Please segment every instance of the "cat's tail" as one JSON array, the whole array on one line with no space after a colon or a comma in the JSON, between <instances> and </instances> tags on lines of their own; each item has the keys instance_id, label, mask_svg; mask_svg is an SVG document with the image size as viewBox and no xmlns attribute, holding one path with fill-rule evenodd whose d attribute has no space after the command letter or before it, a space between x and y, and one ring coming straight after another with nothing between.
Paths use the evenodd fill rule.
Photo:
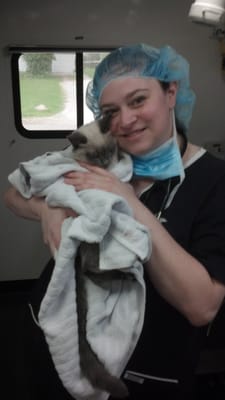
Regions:
<instances>
[{"instance_id":1,"label":"cat's tail","mask_svg":"<svg viewBox=\"0 0 225 400\"><path fill-rule=\"evenodd\" d=\"M94 387L107 392L112 396L116 398L124 398L128 397L129 393L127 387L123 381L119 378L114 376L109 372L98 358L88 342L84 339L83 343L80 343L81 347L85 346L86 351L80 351L80 366L83 373L90 382ZM84 356L88 354L88 357ZM87 347L89 348L87 352Z\"/></svg>"}]
</instances>

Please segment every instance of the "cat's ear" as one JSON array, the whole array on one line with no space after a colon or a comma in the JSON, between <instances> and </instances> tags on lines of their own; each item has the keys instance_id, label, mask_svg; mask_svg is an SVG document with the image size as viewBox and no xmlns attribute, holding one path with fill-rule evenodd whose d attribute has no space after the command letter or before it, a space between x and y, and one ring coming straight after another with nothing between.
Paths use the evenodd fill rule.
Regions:
<instances>
[{"instance_id":1,"label":"cat's ear","mask_svg":"<svg viewBox=\"0 0 225 400\"><path fill-rule=\"evenodd\" d=\"M108 113L102 117L98 120L99 127L102 133L107 133L110 129L110 121L111 123L112 114L110 113Z\"/></svg>"},{"instance_id":2,"label":"cat's ear","mask_svg":"<svg viewBox=\"0 0 225 400\"><path fill-rule=\"evenodd\" d=\"M69 141L70 141L73 146L74 149L76 149L78 148L80 144L84 144L87 143L87 139L84 134L82 134L79 130L75 130L77 131L74 131L69 135L67 137Z\"/></svg>"}]
</instances>

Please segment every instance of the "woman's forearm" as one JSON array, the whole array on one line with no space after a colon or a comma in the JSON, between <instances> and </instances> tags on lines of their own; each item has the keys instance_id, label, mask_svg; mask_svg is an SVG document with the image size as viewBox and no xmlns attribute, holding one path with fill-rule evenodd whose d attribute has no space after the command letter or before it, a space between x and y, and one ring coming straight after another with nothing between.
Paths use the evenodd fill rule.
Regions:
<instances>
[{"instance_id":1,"label":"woman's forearm","mask_svg":"<svg viewBox=\"0 0 225 400\"><path fill-rule=\"evenodd\" d=\"M10 187L5 193L4 196L4 200L7 207L16 215L23 218L28 219L40 221L40 217L41 209L45 203L43 198L31 197L33 198L27 199L26 199L20 195L20 194L14 187Z\"/></svg>"},{"instance_id":2,"label":"woman's forearm","mask_svg":"<svg viewBox=\"0 0 225 400\"><path fill-rule=\"evenodd\" d=\"M202 325L208 323L215 315L221 303L225 293L225 286L211 278L206 269L200 262L182 248L173 238L151 212L138 198L136 194L143 190L140 186L140 181L132 187L119 181L114 175L97 167L87 166L89 173L78 172L69 174L65 179L66 183L73 185L78 190L83 190L93 188L105 190L119 195L124 198L132 209L134 218L148 228L152 247L152 252L149 260L145 266L148 274L155 287L164 299L180 311L190 321L196 325Z\"/></svg>"},{"instance_id":3,"label":"woman's forearm","mask_svg":"<svg viewBox=\"0 0 225 400\"><path fill-rule=\"evenodd\" d=\"M146 264L146 269L151 280L158 291L167 301L179 310L195 325L202 325L210 321L215 315L223 299L225 292L225 287L211 278L202 264L183 249L170 235L163 226L147 208L137 199L133 199L132 207L135 214L135 218L149 228L150 235L150 239L152 243L152 253L150 259Z\"/></svg>"}]
</instances>

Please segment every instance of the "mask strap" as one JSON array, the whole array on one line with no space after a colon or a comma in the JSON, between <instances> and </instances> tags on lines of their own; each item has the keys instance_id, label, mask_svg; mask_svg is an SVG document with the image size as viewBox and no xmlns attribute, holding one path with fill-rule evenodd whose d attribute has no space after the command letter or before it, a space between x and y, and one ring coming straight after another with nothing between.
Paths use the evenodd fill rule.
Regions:
<instances>
[{"instance_id":1,"label":"mask strap","mask_svg":"<svg viewBox=\"0 0 225 400\"><path fill-rule=\"evenodd\" d=\"M180 177L180 182L173 188L171 192L170 193L171 182L168 182L168 186L169 190L167 194L166 195L164 209L165 209L170 206L171 203L178 189L184 180L185 174L184 170L183 169L183 173ZM182 141L182 145L180 150L181 158L182 158L187 148L188 141L186 136L183 132L181 135L183 140ZM172 115L173 123L173 134L178 146L177 135L178 133L176 129L175 117L175 113L173 109Z\"/></svg>"},{"instance_id":2,"label":"mask strap","mask_svg":"<svg viewBox=\"0 0 225 400\"><path fill-rule=\"evenodd\" d=\"M188 141L187 138L186 134L182 132L183 133L179 133L182 138L182 146L180 151L181 153L181 157L183 157L187 148Z\"/></svg>"},{"instance_id":3,"label":"mask strap","mask_svg":"<svg viewBox=\"0 0 225 400\"><path fill-rule=\"evenodd\" d=\"M179 147L177 137L178 133L182 138L182 141L180 150L181 158L182 158L187 148L188 141L187 138L186 134L183 132L181 132L181 133L177 131L176 123L175 112L173 108L172 112L172 116L173 134L174 138L177 143L178 149Z\"/></svg>"}]
</instances>

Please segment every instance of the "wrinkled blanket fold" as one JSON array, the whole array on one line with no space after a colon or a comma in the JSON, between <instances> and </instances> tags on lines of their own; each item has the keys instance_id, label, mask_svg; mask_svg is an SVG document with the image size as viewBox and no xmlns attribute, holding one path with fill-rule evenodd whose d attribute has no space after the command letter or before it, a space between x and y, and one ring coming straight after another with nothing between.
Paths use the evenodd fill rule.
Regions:
<instances>
[{"instance_id":1,"label":"wrinkled blanket fold","mask_svg":"<svg viewBox=\"0 0 225 400\"><path fill-rule=\"evenodd\" d=\"M45 295L42 301L38 317L40 325L44 332L55 367L64 386L72 396L79 400L106 400L110 395L93 387L80 370L79 361L75 273L74 262L79 245L81 241L100 243L100 259L98 272L119 269L125 272L123 279L106 279L99 284L86 277L88 310L87 321L87 337L94 351L112 374L120 376L133 352L142 329L145 307L145 288L142 263L149 258L151 251L151 242L147 228L134 219L130 208L123 198L112 193L92 189L76 192L73 186L67 185L63 182L62 174L72 170L84 170L71 157L72 148L70 147L63 151L47 153L34 159L20 164L18 168L9 176L9 180L25 198L29 198L33 195L44 197L49 206L68 207L75 211L79 216L75 218L70 217L65 220L62 227L62 239L59 248L55 254L55 267ZM129 181L132 175L132 163L129 156L124 154L119 163L113 167L112 171L123 181Z\"/></svg>"}]
</instances>

